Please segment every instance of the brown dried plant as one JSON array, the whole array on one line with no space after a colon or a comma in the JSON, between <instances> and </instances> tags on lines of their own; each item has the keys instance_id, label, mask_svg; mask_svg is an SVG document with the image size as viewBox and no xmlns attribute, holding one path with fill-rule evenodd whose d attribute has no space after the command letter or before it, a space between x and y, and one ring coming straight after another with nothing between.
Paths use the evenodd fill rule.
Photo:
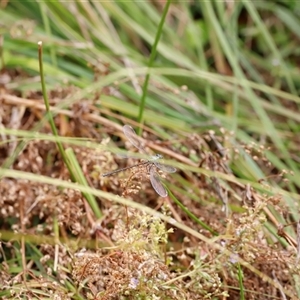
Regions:
<instances>
[{"instance_id":1,"label":"brown dried plant","mask_svg":"<svg viewBox=\"0 0 300 300\"><path fill-rule=\"evenodd\" d=\"M125 296L131 299L135 299L146 298L154 295L160 299L183 299L178 297L178 290L176 293L176 287L166 285L167 281L171 279L171 274L167 266L163 260L162 246L167 243L167 231L163 223L159 220L142 213L128 209L129 219L129 228L120 218L115 224L114 231L112 235L116 239L116 246L111 249L103 249L96 253L87 252L81 251L74 256L73 275L78 284L87 296L92 294L95 299L120 299Z\"/></svg>"}]
</instances>

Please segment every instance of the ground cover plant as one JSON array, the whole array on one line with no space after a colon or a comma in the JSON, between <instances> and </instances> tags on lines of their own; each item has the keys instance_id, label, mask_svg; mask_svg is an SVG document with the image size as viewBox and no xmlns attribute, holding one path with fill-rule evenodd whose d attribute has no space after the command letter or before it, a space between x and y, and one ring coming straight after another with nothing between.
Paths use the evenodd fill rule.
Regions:
<instances>
[{"instance_id":1,"label":"ground cover plant","mask_svg":"<svg viewBox=\"0 0 300 300\"><path fill-rule=\"evenodd\" d=\"M132 2L72 1L62 2L20 1L2 1L0 13L1 42L0 103L0 295L1 299L300 299L299 260L300 256L299 185L300 114L299 109L299 3L279 1L245 1L152 1ZM120 168L125 171L102 176Z\"/></svg>"}]
</instances>

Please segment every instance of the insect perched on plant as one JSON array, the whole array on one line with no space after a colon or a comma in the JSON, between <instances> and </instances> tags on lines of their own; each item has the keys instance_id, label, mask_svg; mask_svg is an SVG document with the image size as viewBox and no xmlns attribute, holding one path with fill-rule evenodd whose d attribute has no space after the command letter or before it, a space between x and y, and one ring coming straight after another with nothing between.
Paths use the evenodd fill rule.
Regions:
<instances>
[{"instance_id":1,"label":"insect perched on plant","mask_svg":"<svg viewBox=\"0 0 300 300\"><path fill-rule=\"evenodd\" d=\"M110 176L123 171L144 165L146 166L150 176L150 181L155 191L162 197L166 197L168 194L167 190L161 182L158 174L156 171L156 167L163 171L168 173L172 173L176 172L176 168L168 165L166 165L160 162L163 157L162 155L158 154L150 156L142 145L136 133L132 127L128 125L123 125L123 131L125 135L132 145L136 147L142 153L148 156L147 160L137 164L128 167L122 168L106 173L101 176L105 177Z\"/></svg>"}]
</instances>

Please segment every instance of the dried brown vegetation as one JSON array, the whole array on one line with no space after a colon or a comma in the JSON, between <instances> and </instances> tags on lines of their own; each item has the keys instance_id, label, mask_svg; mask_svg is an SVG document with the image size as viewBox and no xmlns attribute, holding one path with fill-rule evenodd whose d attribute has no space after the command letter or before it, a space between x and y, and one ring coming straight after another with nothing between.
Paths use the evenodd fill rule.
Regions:
<instances>
[{"instance_id":1,"label":"dried brown vegetation","mask_svg":"<svg viewBox=\"0 0 300 300\"><path fill-rule=\"evenodd\" d=\"M267 176L273 172L267 162L260 147L228 145L227 150L219 145L230 142L230 135L220 129L221 134L194 134L181 141L182 148L163 145L171 158L196 166L188 158L197 157L198 165L204 169L223 174L232 179L227 181L214 175L206 176L187 171L178 171L182 181L175 177L168 176L169 185L179 189L170 190L186 209L217 233L215 237L189 216L169 198L162 202L150 186L147 170L140 168L109 178L102 178L100 174L133 162L120 159L107 150L78 146L72 146L89 184L94 188L131 198L135 201L156 209L178 222L184 224L214 241L215 247L182 230L167 224L158 218L128 207L120 206L104 199L97 199L103 213L102 220L97 220L83 196L79 191L22 179L2 178L0 182L0 221L2 233L0 282L2 291L11 291L2 299L32 298L45 293L53 295L53 299L77 299L81 296L88 299L226 299L238 299L241 286L237 275L240 271L246 299L281 299L282 294L288 295L290 299L296 299L295 283L300 266L295 264L296 254L291 237L281 244L264 226L268 218L275 226L279 225L271 215L275 211L284 214L286 209L280 205L280 195L271 196L257 191L251 186L238 183L230 166L229 152L237 160L245 154L255 156L257 161L264 166ZM82 99L81 103L59 111L55 121L61 135L71 137L83 137L96 141L101 145L108 145L110 135L119 136L118 125L106 118L93 102ZM9 167L13 169L69 181L70 177L54 142L33 139L27 142ZM44 115L41 95L31 93L27 98L23 98L3 88L0 97L2 127L31 131ZM1 164L5 163L16 149L19 141L14 136L2 135ZM52 106L75 92L74 87L51 92ZM148 133L149 147L155 149L159 148L154 135ZM46 122L38 131L51 134ZM11 270L7 263L15 259L16 270ZM188 195L196 190L200 191L196 199ZM68 290L67 286L74 283L77 288ZM284 174L278 172L277 180L281 180ZM115 141L116 146L123 145L124 141ZM263 182L267 188L267 179ZM240 259L245 262L241 266Z\"/></svg>"}]
</instances>

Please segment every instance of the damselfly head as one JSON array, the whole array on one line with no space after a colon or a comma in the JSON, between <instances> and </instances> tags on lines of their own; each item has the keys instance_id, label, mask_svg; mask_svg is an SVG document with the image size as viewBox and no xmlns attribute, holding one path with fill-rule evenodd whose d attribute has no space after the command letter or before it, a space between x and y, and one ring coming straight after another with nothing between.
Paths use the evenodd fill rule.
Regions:
<instances>
[{"instance_id":1,"label":"damselfly head","mask_svg":"<svg viewBox=\"0 0 300 300\"><path fill-rule=\"evenodd\" d=\"M164 157L160 154L154 154L156 155L152 156L153 160L158 160L163 158Z\"/></svg>"}]
</instances>

